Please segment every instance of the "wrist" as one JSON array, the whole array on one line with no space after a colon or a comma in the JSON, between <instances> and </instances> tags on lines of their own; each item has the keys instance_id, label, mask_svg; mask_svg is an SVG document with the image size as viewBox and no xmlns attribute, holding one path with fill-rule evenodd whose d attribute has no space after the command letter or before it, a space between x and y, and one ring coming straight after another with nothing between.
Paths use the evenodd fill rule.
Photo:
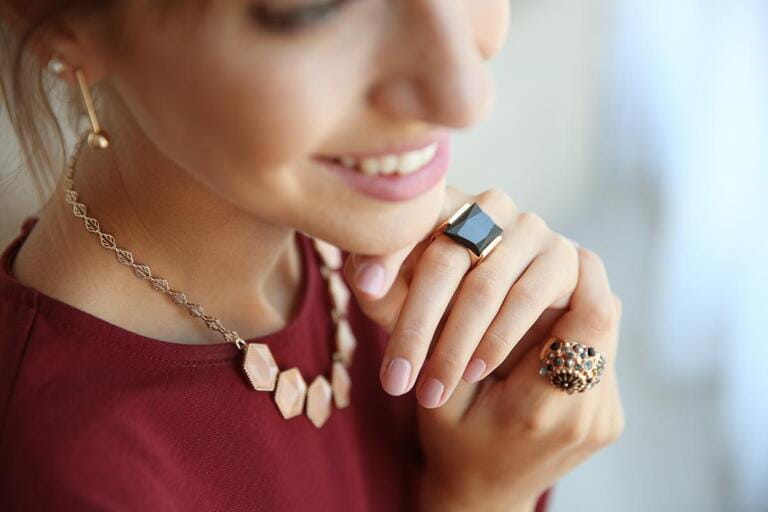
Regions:
<instances>
[{"instance_id":1,"label":"wrist","mask_svg":"<svg viewBox=\"0 0 768 512\"><path fill-rule=\"evenodd\" d=\"M437 477L429 472L421 474L419 489L419 512L475 512L479 510L486 512L534 512L537 501L537 497L527 499L500 497L496 493L461 490L458 486L452 485L445 480Z\"/></svg>"}]
</instances>

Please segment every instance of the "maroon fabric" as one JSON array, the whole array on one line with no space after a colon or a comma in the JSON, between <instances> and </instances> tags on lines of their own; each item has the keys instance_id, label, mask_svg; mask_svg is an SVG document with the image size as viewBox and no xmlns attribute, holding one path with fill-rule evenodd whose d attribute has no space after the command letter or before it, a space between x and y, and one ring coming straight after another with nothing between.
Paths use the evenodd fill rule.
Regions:
<instances>
[{"instance_id":1,"label":"maroon fabric","mask_svg":"<svg viewBox=\"0 0 768 512\"><path fill-rule=\"evenodd\" d=\"M231 344L190 345L162 342L124 329L21 284L10 272L12 261L38 218L28 217L19 234L2 253L0 275L0 510L279 511L283 510L386 511L412 510L418 471L423 462L416 431L416 405L414 393L392 398L381 389L377 372L388 336L362 314L353 298L349 309L350 324L359 342L350 371L352 381L351 406L334 410L324 427L316 429L304 415L286 421L280 415L269 393L252 391L240 368L240 351ZM293 320L281 330L253 340L268 344L280 368L298 366L308 383L318 374L329 375L333 328L329 313L330 303L309 238L297 232L303 258L302 299ZM545 511L548 493L542 494L535 512Z\"/></svg>"}]
</instances>

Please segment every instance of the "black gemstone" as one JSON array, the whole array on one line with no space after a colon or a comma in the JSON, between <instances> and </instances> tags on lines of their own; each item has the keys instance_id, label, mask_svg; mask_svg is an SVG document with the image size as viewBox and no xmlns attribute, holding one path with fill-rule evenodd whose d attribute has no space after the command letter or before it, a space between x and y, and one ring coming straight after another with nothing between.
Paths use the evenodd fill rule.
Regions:
<instances>
[{"instance_id":1,"label":"black gemstone","mask_svg":"<svg viewBox=\"0 0 768 512\"><path fill-rule=\"evenodd\" d=\"M471 250L475 255L479 256L488 245L501 234L503 230L493 222L493 220L481 209L477 203L474 203L450 225L444 230L444 234Z\"/></svg>"},{"instance_id":2,"label":"black gemstone","mask_svg":"<svg viewBox=\"0 0 768 512\"><path fill-rule=\"evenodd\" d=\"M560 342L556 342L558 341L554 342L550 345L550 349L555 351L560 349Z\"/></svg>"},{"instance_id":3,"label":"black gemstone","mask_svg":"<svg viewBox=\"0 0 768 512\"><path fill-rule=\"evenodd\" d=\"M589 356L591 357L595 356L596 352L594 348L590 347L589 347L587 351L588 355Z\"/></svg>"},{"instance_id":4,"label":"black gemstone","mask_svg":"<svg viewBox=\"0 0 768 512\"><path fill-rule=\"evenodd\" d=\"M552 371L553 367L551 364L548 364L546 365L547 371Z\"/></svg>"}]
</instances>

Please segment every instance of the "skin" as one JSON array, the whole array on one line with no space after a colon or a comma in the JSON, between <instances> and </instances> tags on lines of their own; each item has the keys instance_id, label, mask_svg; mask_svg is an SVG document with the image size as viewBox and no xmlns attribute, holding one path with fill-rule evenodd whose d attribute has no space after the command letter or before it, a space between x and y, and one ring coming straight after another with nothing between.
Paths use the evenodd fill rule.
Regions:
<instances>
[{"instance_id":1,"label":"skin","mask_svg":"<svg viewBox=\"0 0 768 512\"><path fill-rule=\"evenodd\" d=\"M270 31L247 14L248 1L210 2L203 12L184 4L162 18L150 1L122 2L109 19L120 20L122 38L116 42L109 22L68 18L46 33L45 42L37 47L44 62L54 53L71 66L60 78L75 86L73 66L80 67L102 98L98 116L114 142L108 151L84 151L76 169L75 186L90 212L134 255L246 338L277 330L288 322L299 296L300 264L294 234L297 229L353 253L343 270L353 284L366 266L380 265L384 280L378 294L352 288L365 313L393 334L381 369L397 355L411 361L413 371L405 391L432 378L445 385L438 403L427 403L420 392L422 437L429 463L423 486L425 509L528 508L543 489L598 448L596 443L558 442L562 427L581 415L590 426L599 416L613 418L600 435L612 439L623 422L614 379L581 397L563 397L537 377L532 354L548 328L598 343L614 358L617 302L602 270L584 266L575 247L533 214L519 211L507 194L496 188L474 197L446 185L444 180L418 198L396 202L375 200L351 189L311 159L315 156L375 151L391 144L412 142L439 131L469 128L487 114L494 94L487 63L504 43L509 13L507 0L356 0L344 4L330 17L290 33ZM65 208L60 187L41 213L39 225L19 252L14 272L19 280L115 324L159 340L182 343L219 343L218 335L188 320L188 314L115 264ZM470 272L467 251L443 237L428 245L422 240L465 201L476 201L505 229L504 240L482 264ZM460 378L473 355L487 362L482 381L493 393L484 393ZM510 441L509 433L530 424L529 417L541 418L532 434ZM504 462L526 460L534 447L553 456L524 466ZM264 5L276 9L311 3L291 0L263 0ZM514 377L525 394L498 385ZM594 324L599 319L601 338L582 326ZM497 422L503 408L521 413ZM58 277L76 273L85 278L74 283ZM499 479L485 478L491 468L499 473ZM61 273L45 272L55 262ZM461 460L440 454L455 451Z\"/></svg>"}]
</instances>

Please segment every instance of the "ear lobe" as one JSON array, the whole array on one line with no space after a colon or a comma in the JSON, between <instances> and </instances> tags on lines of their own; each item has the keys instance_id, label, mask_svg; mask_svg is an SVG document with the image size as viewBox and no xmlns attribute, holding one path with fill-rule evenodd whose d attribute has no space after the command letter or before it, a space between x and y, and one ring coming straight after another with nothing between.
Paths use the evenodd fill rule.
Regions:
<instances>
[{"instance_id":1,"label":"ear lobe","mask_svg":"<svg viewBox=\"0 0 768 512\"><path fill-rule=\"evenodd\" d=\"M79 67L83 70L89 84L100 80L104 74L104 69L99 60L101 56L92 50L95 48L88 37L83 37L84 32L75 31L67 24L57 17L44 22L34 33L27 43L26 51L36 58L42 68L46 69L51 59L55 57L65 63L66 69L56 75L71 85L77 86L77 81L74 70ZM22 37L28 26L20 12L7 2L0 2L0 15L17 37Z\"/></svg>"}]
</instances>

